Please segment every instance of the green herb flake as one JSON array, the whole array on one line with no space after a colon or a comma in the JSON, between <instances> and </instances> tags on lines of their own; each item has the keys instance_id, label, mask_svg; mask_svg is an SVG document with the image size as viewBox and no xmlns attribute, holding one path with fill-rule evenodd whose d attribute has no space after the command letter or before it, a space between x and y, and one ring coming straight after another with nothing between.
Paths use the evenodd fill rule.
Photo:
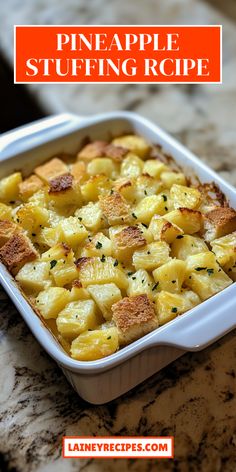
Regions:
<instances>
[{"instance_id":1,"label":"green herb flake","mask_svg":"<svg viewBox=\"0 0 236 472\"><path fill-rule=\"evenodd\" d=\"M177 307L172 307L171 312L173 313L177 313Z\"/></svg>"},{"instance_id":2,"label":"green herb flake","mask_svg":"<svg viewBox=\"0 0 236 472\"><path fill-rule=\"evenodd\" d=\"M52 269L56 266L57 262L57 260L53 260L51 261L50 262L50 269Z\"/></svg>"},{"instance_id":3,"label":"green herb flake","mask_svg":"<svg viewBox=\"0 0 236 472\"><path fill-rule=\"evenodd\" d=\"M110 340L111 338L111 336L109 336L108 335L107 340Z\"/></svg>"},{"instance_id":4,"label":"green herb flake","mask_svg":"<svg viewBox=\"0 0 236 472\"><path fill-rule=\"evenodd\" d=\"M158 288L159 282L158 282L156 283L155 283L152 289L152 291L156 290L157 286Z\"/></svg>"},{"instance_id":5,"label":"green herb flake","mask_svg":"<svg viewBox=\"0 0 236 472\"><path fill-rule=\"evenodd\" d=\"M82 221L82 217L78 217L78 220L81 222Z\"/></svg>"},{"instance_id":6,"label":"green herb flake","mask_svg":"<svg viewBox=\"0 0 236 472\"><path fill-rule=\"evenodd\" d=\"M101 258L101 262L105 262L105 255L103 254Z\"/></svg>"},{"instance_id":7,"label":"green herb flake","mask_svg":"<svg viewBox=\"0 0 236 472\"><path fill-rule=\"evenodd\" d=\"M213 268L209 268L208 267L207 272L209 276L213 274L214 274L214 269Z\"/></svg>"},{"instance_id":8,"label":"green herb flake","mask_svg":"<svg viewBox=\"0 0 236 472\"><path fill-rule=\"evenodd\" d=\"M116 259L113 265L114 267L118 266L118 260Z\"/></svg>"},{"instance_id":9,"label":"green herb flake","mask_svg":"<svg viewBox=\"0 0 236 472\"><path fill-rule=\"evenodd\" d=\"M145 226L143 227L148 228L148 225L147 225L143 223L142 222L142 226Z\"/></svg>"},{"instance_id":10,"label":"green herb flake","mask_svg":"<svg viewBox=\"0 0 236 472\"><path fill-rule=\"evenodd\" d=\"M164 194L162 194L162 197L165 202L167 201L167 196Z\"/></svg>"},{"instance_id":11,"label":"green herb flake","mask_svg":"<svg viewBox=\"0 0 236 472\"><path fill-rule=\"evenodd\" d=\"M181 239L185 236L182 235L179 235L175 238L177 239Z\"/></svg>"},{"instance_id":12,"label":"green herb flake","mask_svg":"<svg viewBox=\"0 0 236 472\"><path fill-rule=\"evenodd\" d=\"M135 213L132 213L133 218L137 219L137 217Z\"/></svg>"},{"instance_id":13,"label":"green herb flake","mask_svg":"<svg viewBox=\"0 0 236 472\"><path fill-rule=\"evenodd\" d=\"M127 274L129 278L133 273L134 272L129 272Z\"/></svg>"},{"instance_id":14,"label":"green herb flake","mask_svg":"<svg viewBox=\"0 0 236 472\"><path fill-rule=\"evenodd\" d=\"M132 280L136 280L136 276L134 276L133 275Z\"/></svg>"},{"instance_id":15,"label":"green herb flake","mask_svg":"<svg viewBox=\"0 0 236 472\"><path fill-rule=\"evenodd\" d=\"M199 272L200 271L206 270L208 268L206 267L196 267L195 270Z\"/></svg>"},{"instance_id":16,"label":"green herb flake","mask_svg":"<svg viewBox=\"0 0 236 472\"><path fill-rule=\"evenodd\" d=\"M101 249L102 247L102 242L101 244L98 240L95 246L97 250L98 249Z\"/></svg>"},{"instance_id":17,"label":"green herb flake","mask_svg":"<svg viewBox=\"0 0 236 472\"><path fill-rule=\"evenodd\" d=\"M176 283L176 280L172 280L172 284Z\"/></svg>"}]
</instances>

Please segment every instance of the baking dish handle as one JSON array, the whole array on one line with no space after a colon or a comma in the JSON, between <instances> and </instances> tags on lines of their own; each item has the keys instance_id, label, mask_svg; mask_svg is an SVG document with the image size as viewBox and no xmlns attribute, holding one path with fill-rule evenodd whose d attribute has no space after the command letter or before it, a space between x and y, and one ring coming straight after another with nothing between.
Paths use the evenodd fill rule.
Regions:
<instances>
[{"instance_id":1,"label":"baking dish handle","mask_svg":"<svg viewBox=\"0 0 236 472\"><path fill-rule=\"evenodd\" d=\"M36 121L30 124L27 124L5 133L0 136L0 160L6 159L6 155L12 154L15 152L21 152L27 150L27 145L30 137L30 145L34 144L35 145L41 144L47 138L56 138L62 128L68 130L72 125L86 120L86 117L67 113L47 117Z\"/></svg>"},{"instance_id":2,"label":"baking dish handle","mask_svg":"<svg viewBox=\"0 0 236 472\"><path fill-rule=\"evenodd\" d=\"M160 328L151 336L149 346L167 345L190 351L197 351L206 347L236 327L236 322L235 299L236 296L235 283L212 298L197 306L196 313L192 310Z\"/></svg>"}]
</instances>

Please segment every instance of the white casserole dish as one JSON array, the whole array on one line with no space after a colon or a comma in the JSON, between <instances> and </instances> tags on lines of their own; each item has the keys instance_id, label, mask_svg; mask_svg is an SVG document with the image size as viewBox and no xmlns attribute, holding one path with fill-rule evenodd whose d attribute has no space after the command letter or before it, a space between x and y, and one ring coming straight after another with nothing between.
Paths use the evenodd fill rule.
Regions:
<instances>
[{"instance_id":1,"label":"white casserole dish","mask_svg":"<svg viewBox=\"0 0 236 472\"><path fill-rule=\"evenodd\" d=\"M89 362L76 361L70 358L23 297L14 280L4 266L0 263L0 282L16 306L36 338L46 351L59 365L69 381L81 397L93 404L103 404L123 394L180 356L186 351L196 351L204 348L231 330L236 327L236 287L235 283L193 309L110 356L100 360ZM143 135L152 143L162 145L165 151L173 156L177 163L184 168L190 169L203 182L215 182L226 196L231 206L236 208L236 190L201 162L183 146L159 128L147 120L135 114L127 112L113 112L86 118L70 115L60 115L45 119L2 135L0 139L0 178L16 170L23 170L27 176L36 165L61 152L76 153L81 139L88 135L91 139L108 139L113 135L118 135L128 131Z\"/></svg>"}]
</instances>

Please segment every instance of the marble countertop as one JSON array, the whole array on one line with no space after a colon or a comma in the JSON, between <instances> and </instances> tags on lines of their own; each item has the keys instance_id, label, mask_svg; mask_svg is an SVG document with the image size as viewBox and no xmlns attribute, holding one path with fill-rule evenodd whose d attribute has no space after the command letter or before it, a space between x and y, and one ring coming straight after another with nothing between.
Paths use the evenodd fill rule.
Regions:
<instances>
[{"instance_id":1,"label":"marble countertop","mask_svg":"<svg viewBox=\"0 0 236 472\"><path fill-rule=\"evenodd\" d=\"M40 472L78 472L120 472L122 463L122 471L151 471L196 472L236 471L236 370L235 366L236 346L235 333L231 333L201 353L188 353L123 397L103 406L88 405L76 395L57 366L39 346L4 292L0 290L0 471L29 472L36 470ZM12 24L101 24L106 23L133 24L223 24L224 53L222 85L62 85L33 85L28 87L48 114L67 111L86 115L108 110L121 109L133 110L153 120L178 138L231 183L236 184L236 27L234 22L206 2L199 0L178 0L122 2L115 0L80 0L52 0L48 3L44 0L9 0L0 4L0 44L11 62L13 55ZM61 455L61 441L63 435L175 435L175 461L136 460L71 460L62 460Z\"/></svg>"}]
</instances>

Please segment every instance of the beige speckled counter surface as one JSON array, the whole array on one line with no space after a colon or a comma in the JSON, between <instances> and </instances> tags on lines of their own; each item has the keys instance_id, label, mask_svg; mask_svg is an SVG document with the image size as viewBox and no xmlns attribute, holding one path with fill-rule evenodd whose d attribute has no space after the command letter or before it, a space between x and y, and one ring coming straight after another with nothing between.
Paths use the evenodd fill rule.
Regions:
<instances>
[{"instance_id":1,"label":"beige speckled counter surface","mask_svg":"<svg viewBox=\"0 0 236 472\"><path fill-rule=\"evenodd\" d=\"M84 471L88 472L131 471L219 472L232 472L236 470L236 340L234 332L201 353L187 354L123 397L105 406L91 406L82 401L73 391L61 372L38 345L3 291L0 291L0 446L2 469L23 472L35 470L42 472L62 472ZM12 57L12 24L34 23L39 24L128 23L159 24L223 24L224 52L223 85L146 85L37 85L28 87L48 113L70 111L85 115L108 110L121 109L134 110L152 119L178 138L229 181L236 185L236 28L235 23L208 4L199 0L151 0L147 1L85 0L53 0L49 2L45 0L9 0L0 4L0 43L3 50L8 50L10 61ZM175 461L160 462L143 460L104 461L88 460L62 460L61 455L61 437L65 435L175 435Z\"/></svg>"}]
</instances>

